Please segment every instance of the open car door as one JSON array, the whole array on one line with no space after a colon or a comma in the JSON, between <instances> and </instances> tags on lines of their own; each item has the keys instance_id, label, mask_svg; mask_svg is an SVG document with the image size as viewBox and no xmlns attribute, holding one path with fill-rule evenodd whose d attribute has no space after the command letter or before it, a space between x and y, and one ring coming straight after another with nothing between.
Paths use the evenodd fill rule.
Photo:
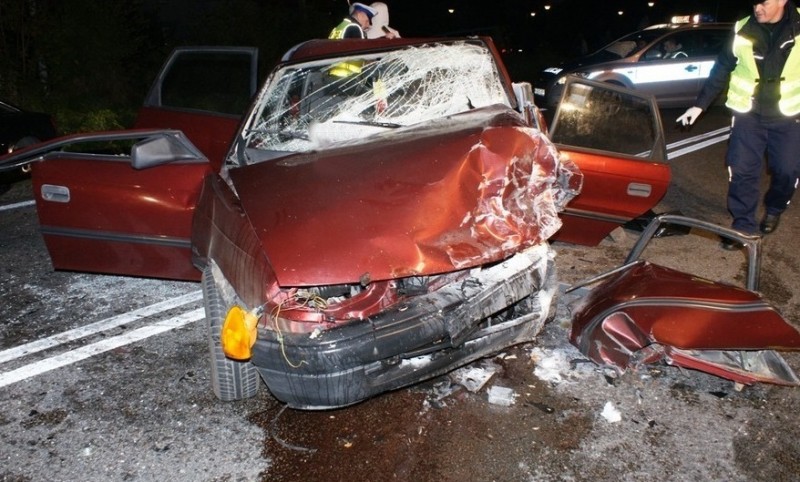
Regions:
<instances>
[{"instance_id":1,"label":"open car door","mask_svg":"<svg viewBox=\"0 0 800 482\"><path fill-rule=\"evenodd\" d=\"M258 87L258 49L251 47L181 47L175 49L167 59L153 84L143 105L139 111L134 127L139 128L181 130L211 161L213 166L218 170L238 127L240 121Z\"/></svg>"},{"instance_id":2,"label":"open car door","mask_svg":"<svg viewBox=\"0 0 800 482\"><path fill-rule=\"evenodd\" d=\"M595 82L577 77L569 77L550 130L550 137L562 153L578 165L584 176L582 191L568 205L562 214L563 228L551 239L595 246L615 228L653 208L664 197L671 178L660 115L654 98L612 84Z\"/></svg>"},{"instance_id":3,"label":"open car door","mask_svg":"<svg viewBox=\"0 0 800 482\"><path fill-rule=\"evenodd\" d=\"M33 188L42 233L54 267L58 269L165 278L197 280L201 274L192 265L190 240L193 213L204 177L212 171L208 159L179 131L155 130L131 130L62 137L0 158L0 170L14 169L23 163L31 163Z\"/></svg>"}]
</instances>

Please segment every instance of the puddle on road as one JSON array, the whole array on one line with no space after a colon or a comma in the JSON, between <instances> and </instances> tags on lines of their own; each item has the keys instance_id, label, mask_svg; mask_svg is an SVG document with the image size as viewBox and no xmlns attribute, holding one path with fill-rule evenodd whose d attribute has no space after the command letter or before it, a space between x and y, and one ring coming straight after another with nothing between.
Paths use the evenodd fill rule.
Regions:
<instances>
[{"instance_id":1,"label":"puddle on road","mask_svg":"<svg viewBox=\"0 0 800 482\"><path fill-rule=\"evenodd\" d=\"M382 395L357 405L339 410L317 412L284 410L278 405L251 416L250 420L272 435L265 443L264 455L272 461L270 471L262 475L264 480L277 481L435 480L442 481L485 480L525 480L535 475L544 466L558 467L590 431L595 414L582 406L580 400L551 393L546 384L533 375L534 365L525 347L516 347L505 352L514 355L510 360L493 359L500 369L479 392L473 393L443 377L413 387ZM515 403L508 407L489 404L487 390L496 385L511 388L516 394Z\"/></svg>"}]
</instances>

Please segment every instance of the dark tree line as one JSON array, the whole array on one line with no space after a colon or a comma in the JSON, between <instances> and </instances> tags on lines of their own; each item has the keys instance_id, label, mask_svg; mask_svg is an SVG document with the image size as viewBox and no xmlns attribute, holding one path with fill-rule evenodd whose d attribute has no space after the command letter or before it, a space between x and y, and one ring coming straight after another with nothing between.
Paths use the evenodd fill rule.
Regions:
<instances>
[{"instance_id":1,"label":"dark tree line","mask_svg":"<svg viewBox=\"0 0 800 482\"><path fill-rule=\"evenodd\" d=\"M325 36L333 21L347 8L344 0L84 0L6 0L0 3L0 98L30 109L53 113L62 133L123 128L130 124L154 77L170 50L178 45L249 45L259 47L263 73L291 46L305 39Z\"/></svg>"}]
</instances>

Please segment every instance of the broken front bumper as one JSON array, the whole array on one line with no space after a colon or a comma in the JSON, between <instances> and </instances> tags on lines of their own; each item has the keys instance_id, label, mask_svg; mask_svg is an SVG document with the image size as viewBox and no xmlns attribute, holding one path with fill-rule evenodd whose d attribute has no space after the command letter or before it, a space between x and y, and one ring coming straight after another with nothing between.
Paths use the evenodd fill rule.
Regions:
<instances>
[{"instance_id":1,"label":"broken front bumper","mask_svg":"<svg viewBox=\"0 0 800 482\"><path fill-rule=\"evenodd\" d=\"M491 267L474 271L469 278L424 295L411 298L370 319L359 320L315 335L286 333L260 328L252 360L274 396L294 408L311 409L335 408L355 403L380 393L405 386L443 374L457 367L515 344L533 339L550 316L556 289L554 254L548 244L540 244ZM507 316L498 321L494 315L508 310Z\"/></svg>"}]
</instances>

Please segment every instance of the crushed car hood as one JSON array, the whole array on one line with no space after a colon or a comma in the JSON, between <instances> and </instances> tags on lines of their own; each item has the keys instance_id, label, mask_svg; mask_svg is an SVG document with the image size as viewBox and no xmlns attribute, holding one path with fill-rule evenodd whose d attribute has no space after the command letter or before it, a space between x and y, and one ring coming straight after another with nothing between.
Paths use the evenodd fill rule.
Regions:
<instances>
[{"instance_id":1,"label":"crushed car hood","mask_svg":"<svg viewBox=\"0 0 800 482\"><path fill-rule=\"evenodd\" d=\"M493 106L405 129L390 130L359 143L339 146L316 152L299 154L231 170L229 176L282 286L297 286L352 283L440 273L475 266L505 258L523 248L545 241L561 227L557 212L578 192L582 179L576 167L568 161L560 162L555 148L540 131L524 126L518 115L505 106Z\"/></svg>"}]
</instances>

